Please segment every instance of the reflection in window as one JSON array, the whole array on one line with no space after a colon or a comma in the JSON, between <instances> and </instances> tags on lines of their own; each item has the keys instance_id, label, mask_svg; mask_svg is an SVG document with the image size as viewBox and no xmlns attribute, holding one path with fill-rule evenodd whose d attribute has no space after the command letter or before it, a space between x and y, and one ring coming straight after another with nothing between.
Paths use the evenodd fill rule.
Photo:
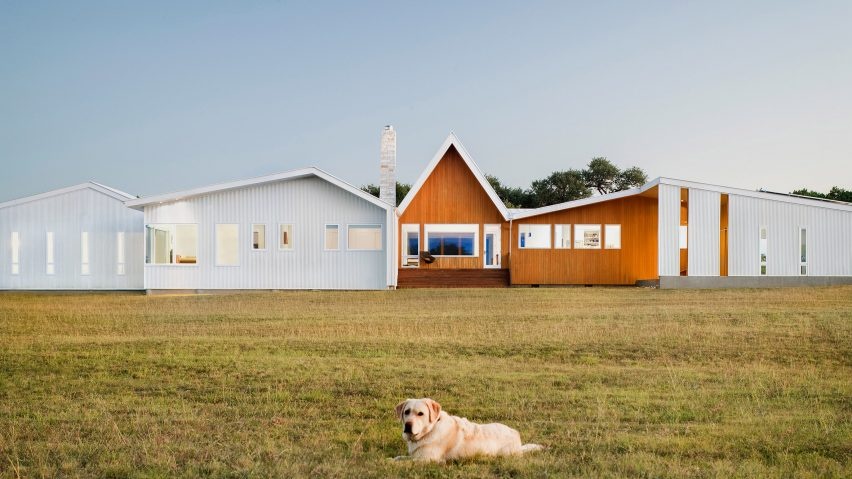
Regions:
<instances>
[{"instance_id":1,"label":"reflection in window","mask_svg":"<svg viewBox=\"0 0 852 479\"><path fill-rule=\"evenodd\" d=\"M194 224L152 224L146 226L146 264L196 264L198 247L198 226Z\"/></svg>"},{"instance_id":2,"label":"reflection in window","mask_svg":"<svg viewBox=\"0 0 852 479\"><path fill-rule=\"evenodd\" d=\"M474 256L475 246L475 233L455 233L429 232L428 237L428 246L430 254L437 256Z\"/></svg>"}]
</instances>

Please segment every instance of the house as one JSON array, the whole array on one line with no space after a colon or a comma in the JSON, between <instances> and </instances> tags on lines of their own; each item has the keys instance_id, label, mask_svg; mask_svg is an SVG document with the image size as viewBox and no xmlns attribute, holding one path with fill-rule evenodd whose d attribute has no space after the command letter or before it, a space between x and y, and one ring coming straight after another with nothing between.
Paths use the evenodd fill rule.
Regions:
<instances>
[{"instance_id":1,"label":"house","mask_svg":"<svg viewBox=\"0 0 852 479\"><path fill-rule=\"evenodd\" d=\"M327 289L387 289L395 286L396 272L393 256L394 206L379 199L317 168L306 168L282 173L127 201L127 207L144 213L144 256L139 263L144 265L144 289L150 291L170 290Z\"/></svg>"},{"instance_id":2,"label":"house","mask_svg":"<svg viewBox=\"0 0 852 479\"><path fill-rule=\"evenodd\" d=\"M455 135L449 135L398 208L398 287L546 285L618 285L657 284L661 287L752 287L817 284L852 284L852 204L759 191L752 191L660 177L636 189L532 209L511 211L505 207L473 159Z\"/></svg>"},{"instance_id":3,"label":"house","mask_svg":"<svg viewBox=\"0 0 852 479\"><path fill-rule=\"evenodd\" d=\"M143 222L141 213L125 207L124 203L134 196L94 182L89 182L28 197L0 203L0 279L0 290L140 290L143 286L142 250Z\"/></svg>"}]
</instances>

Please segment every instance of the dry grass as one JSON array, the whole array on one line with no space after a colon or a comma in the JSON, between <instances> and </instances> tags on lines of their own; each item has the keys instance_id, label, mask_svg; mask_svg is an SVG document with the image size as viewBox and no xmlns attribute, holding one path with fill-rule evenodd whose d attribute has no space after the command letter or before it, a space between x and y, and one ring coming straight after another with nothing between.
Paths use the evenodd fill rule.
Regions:
<instances>
[{"instance_id":1,"label":"dry grass","mask_svg":"<svg viewBox=\"0 0 852 479\"><path fill-rule=\"evenodd\" d=\"M0 295L0 477L81 476L475 477L618 476L662 477L849 476L852 465L852 287L766 290L673 291L615 288L406 291L388 292L299 292L206 296L150 297L131 295ZM500 420L520 430L524 439L549 445L548 451L522 458L470 460L441 466L391 463L386 459L405 452L391 409L402 398L420 396L436 397L449 412L481 421Z\"/></svg>"}]
</instances>

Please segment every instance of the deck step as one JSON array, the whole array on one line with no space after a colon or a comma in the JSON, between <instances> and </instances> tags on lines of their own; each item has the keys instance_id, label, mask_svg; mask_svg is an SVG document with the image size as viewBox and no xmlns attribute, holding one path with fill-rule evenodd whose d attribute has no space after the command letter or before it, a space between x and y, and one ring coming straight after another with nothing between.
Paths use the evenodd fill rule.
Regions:
<instances>
[{"instance_id":1,"label":"deck step","mask_svg":"<svg viewBox=\"0 0 852 479\"><path fill-rule=\"evenodd\" d=\"M403 268L398 270L398 288L461 288L470 287L474 288L509 287L509 269L449 269L415 268Z\"/></svg>"}]
</instances>

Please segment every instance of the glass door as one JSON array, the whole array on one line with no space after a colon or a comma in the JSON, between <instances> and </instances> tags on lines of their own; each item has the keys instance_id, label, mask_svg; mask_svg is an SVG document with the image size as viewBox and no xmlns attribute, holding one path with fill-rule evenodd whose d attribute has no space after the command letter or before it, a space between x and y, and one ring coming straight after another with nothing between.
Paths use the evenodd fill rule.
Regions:
<instances>
[{"instance_id":1,"label":"glass door","mask_svg":"<svg viewBox=\"0 0 852 479\"><path fill-rule=\"evenodd\" d=\"M483 248L484 254L484 268L501 268L501 260L500 256L501 246L500 237L501 225L485 225L484 228Z\"/></svg>"},{"instance_id":2,"label":"glass door","mask_svg":"<svg viewBox=\"0 0 852 479\"><path fill-rule=\"evenodd\" d=\"M402 243L401 248L402 253L401 262L402 267L419 267L420 241L420 224L403 224L401 228Z\"/></svg>"}]
</instances>

